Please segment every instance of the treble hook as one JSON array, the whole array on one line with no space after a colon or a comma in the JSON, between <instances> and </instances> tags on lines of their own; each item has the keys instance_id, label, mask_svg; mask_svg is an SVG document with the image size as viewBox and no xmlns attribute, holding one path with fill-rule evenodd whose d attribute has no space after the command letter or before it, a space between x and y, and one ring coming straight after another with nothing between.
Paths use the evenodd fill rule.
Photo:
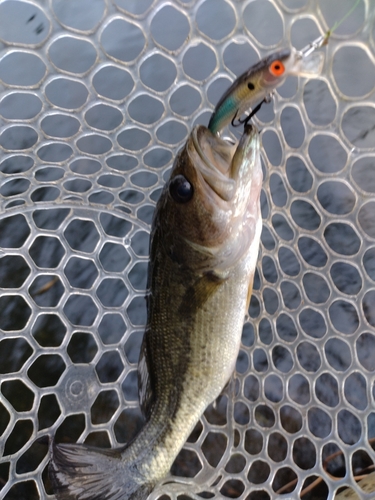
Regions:
<instances>
[{"instance_id":1,"label":"treble hook","mask_svg":"<svg viewBox=\"0 0 375 500\"><path fill-rule=\"evenodd\" d=\"M235 120L238 114L238 110L237 110L235 115L232 120L231 123L233 127L238 127L243 124L245 128L246 127L251 119L260 109L264 102L265 103L270 103L272 99L272 94L269 94L252 110L250 114L243 119L242 120L239 118L237 123L235 123Z\"/></svg>"}]
</instances>

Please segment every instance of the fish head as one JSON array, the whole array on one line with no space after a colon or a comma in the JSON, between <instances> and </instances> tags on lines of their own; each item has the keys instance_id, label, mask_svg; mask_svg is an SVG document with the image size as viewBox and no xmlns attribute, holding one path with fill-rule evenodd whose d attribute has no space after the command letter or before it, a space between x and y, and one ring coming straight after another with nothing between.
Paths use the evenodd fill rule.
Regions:
<instances>
[{"instance_id":1,"label":"fish head","mask_svg":"<svg viewBox=\"0 0 375 500\"><path fill-rule=\"evenodd\" d=\"M158 228L165 248L168 254L181 265L205 271L215 269L221 272L231 267L246 253L259 228L260 214L259 199L262 180L259 133L255 126L248 125L238 143L232 144L211 133L209 129L203 126L196 126L190 134L185 145L176 157L169 180L166 184L159 201L154 220L154 227Z\"/></svg>"}]
</instances>

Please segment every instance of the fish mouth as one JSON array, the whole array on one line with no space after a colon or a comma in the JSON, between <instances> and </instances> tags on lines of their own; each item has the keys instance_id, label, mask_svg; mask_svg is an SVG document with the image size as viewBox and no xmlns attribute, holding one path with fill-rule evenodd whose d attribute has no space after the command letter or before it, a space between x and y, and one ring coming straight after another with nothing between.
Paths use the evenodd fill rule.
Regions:
<instances>
[{"instance_id":1,"label":"fish mouth","mask_svg":"<svg viewBox=\"0 0 375 500\"><path fill-rule=\"evenodd\" d=\"M259 133L257 129L254 125L246 125L242 137L238 143L232 144L214 134L207 128L203 126L198 126L193 129L190 138L190 148L198 155L199 159L195 164L197 169L210 188L221 198L225 201L231 201L234 197L239 184L247 179L251 179L251 165L253 165L253 155L258 153L259 147Z\"/></svg>"}]
</instances>

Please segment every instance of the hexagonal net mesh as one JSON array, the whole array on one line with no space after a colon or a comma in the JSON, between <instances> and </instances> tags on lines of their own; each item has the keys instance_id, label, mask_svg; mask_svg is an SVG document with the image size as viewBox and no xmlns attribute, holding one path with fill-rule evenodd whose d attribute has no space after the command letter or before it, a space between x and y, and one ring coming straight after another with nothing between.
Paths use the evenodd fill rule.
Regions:
<instances>
[{"instance_id":1,"label":"hexagonal net mesh","mask_svg":"<svg viewBox=\"0 0 375 500\"><path fill-rule=\"evenodd\" d=\"M54 499L47 473L48 456L47 437L55 436L58 442L83 442L104 447L117 446L130 440L142 424L137 398L137 362L145 321L145 295L150 223L156 201L174 157L195 123L207 124L214 105L235 76L272 50L292 44L299 49L323 33L350 9L353 0L205 0L197 1L137 0L5 0L0 2L0 149L0 497L6 499ZM330 499L349 486L355 498L373 498L358 479L373 471L375 442L375 131L375 43L374 6L371 0L362 0L327 43L323 73L309 80L290 77L255 118L262 131L264 178L262 197L263 233L253 296L246 321L234 381L217 401L207 409L172 467L171 476L151 494L153 499L220 498L260 499L279 498Z\"/></svg>"}]
</instances>

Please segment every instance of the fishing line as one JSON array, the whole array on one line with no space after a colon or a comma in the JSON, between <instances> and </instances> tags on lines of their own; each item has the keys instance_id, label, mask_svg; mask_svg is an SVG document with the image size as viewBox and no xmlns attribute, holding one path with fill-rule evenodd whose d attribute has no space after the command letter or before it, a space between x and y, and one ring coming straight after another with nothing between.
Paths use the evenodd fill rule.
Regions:
<instances>
[{"instance_id":1,"label":"fishing line","mask_svg":"<svg viewBox=\"0 0 375 500\"><path fill-rule=\"evenodd\" d=\"M359 4L361 0L356 0L356 1L349 11L342 17L340 21L336 21L331 29L328 30L326 34L326 35L327 40L337 28L351 15Z\"/></svg>"}]
</instances>

